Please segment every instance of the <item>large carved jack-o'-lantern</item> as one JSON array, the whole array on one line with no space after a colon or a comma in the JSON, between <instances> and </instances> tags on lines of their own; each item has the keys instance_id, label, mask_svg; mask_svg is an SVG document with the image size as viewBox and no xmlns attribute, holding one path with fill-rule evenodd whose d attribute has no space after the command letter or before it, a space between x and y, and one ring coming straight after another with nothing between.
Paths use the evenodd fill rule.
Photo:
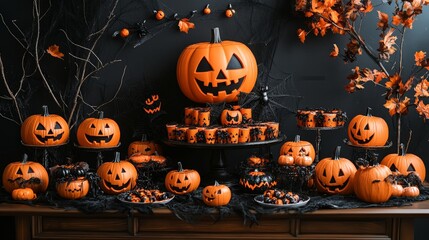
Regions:
<instances>
[{"instance_id":1,"label":"large carved jack-o'-lantern","mask_svg":"<svg viewBox=\"0 0 429 240\"><path fill-rule=\"evenodd\" d=\"M350 122L348 128L348 137L350 142L355 145L364 146L384 146L388 139L389 135L389 131L388 126L384 119L370 115L370 110L372 109L368 107L366 115L358 115L353 118Z\"/></svg>"},{"instance_id":2,"label":"large carved jack-o'-lantern","mask_svg":"<svg viewBox=\"0 0 429 240\"><path fill-rule=\"evenodd\" d=\"M344 195L353 193L354 176L357 170L354 164L349 160L345 158L340 158L340 151L341 147L337 146L334 157L332 158L325 158L318 162L315 168L316 185L318 190L321 192L331 194L344 194Z\"/></svg>"},{"instance_id":3,"label":"large carved jack-o'-lantern","mask_svg":"<svg viewBox=\"0 0 429 240\"><path fill-rule=\"evenodd\" d=\"M135 187L138 175L137 171L133 164L127 161L120 160L120 156L119 152L115 152L115 158L113 162L106 162L100 165L97 170L97 174L100 178L100 182L99 185L104 192L108 194L117 194L131 190Z\"/></svg>"},{"instance_id":4,"label":"large carved jack-o'-lantern","mask_svg":"<svg viewBox=\"0 0 429 240\"><path fill-rule=\"evenodd\" d=\"M211 42L203 42L191 45L185 48L178 59L177 68L177 77L180 88L187 98L195 102L204 103L232 102L237 100L237 96L239 92L243 92L247 93L251 91L256 83L257 73L257 64L254 56L249 48L245 45L239 42L231 41L221 41L218 27L212 30L212 38Z\"/></svg>"},{"instance_id":5,"label":"large carved jack-o'-lantern","mask_svg":"<svg viewBox=\"0 0 429 240\"><path fill-rule=\"evenodd\" d=\"M40 115L32 115L27 118L23 123L21 127L21 138L23 143L28 145L43 146L55 146L64 144L68 141L70 132L69 127L66 121L61 116L53 114L49 114L48 108L45 104L43 107L42 105L43 113Z\"/></svg>"},{"instance_id":6,"label":"large carved jack-o'-lantern","mask_svg":"<svg viewBox=\"0 0 429 240\"><path fill-rule=\"evenodd\" d=\"M88 118L83 121L79 126L77 130L77 140L80 146L90 148L107 148L116 147L119 145L120 135L120 129L117 123L112 119L108 118L104 118L104 113L100 110L98 118Z\"/></svg>"}]
</instances>

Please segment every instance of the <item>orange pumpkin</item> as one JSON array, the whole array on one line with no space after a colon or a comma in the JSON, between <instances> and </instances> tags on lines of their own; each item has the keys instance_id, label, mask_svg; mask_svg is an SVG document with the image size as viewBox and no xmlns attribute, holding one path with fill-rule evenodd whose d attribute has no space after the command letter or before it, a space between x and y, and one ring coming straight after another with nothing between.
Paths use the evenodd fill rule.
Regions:
<instances>
[{"instance_id":1,"label":"orange pumpkin","mask_svg":"<svg viewBox=\"0 0 429 240\"><path fill-rule=\"evenodd\" d=\"M129 144L128 151L128 156L130 156L136 153L140 153L144 155L152 155L156 153L161 154L160 147L160 146L153 141L151 141L147 140L146 135L143 135L141 140L139 141L134 141Z\"/></svg>"},{"instance_id":2,"label":"orange pumpkin","mask_svg":"<svg viewBox=\"0 0 429 240\"><path fill-rule=\"evenodd\" d=\"M405 153L405 149L403 144L400 144L400 152L402 153L397 154L395 153L389 154L383 158L380 164L385 165L393 172L399 171L402 175L406 176L410 173L413 172L417 173L418 176L422 182L425 180L426 170L423 160L419 157L413 154L409 153Z\"/></svg>"},{"instance_id":3,"label":"orange pumpkin","mask_svg":"<svg viewBox=\"0 0 429 240\"><path fill-rule=\"evenodd\" d=\"M355 145L364 146L384 146L389 138L389 129L387 124L385 120L379 117L372 116L370 113L371 108L368 107L366 115L358 115L353 118L350 122L348 126L348 137L350 142Z\"/></svg>"},{"instance_id":4,"label":"orange pumpkin","mask_svg":"<svg viewBox=\"0 0 429 240\"><path fill-rule=\"evenodd\" d=\"M404 191L404 189L402 185L397 183L397 181L395 181L392 185L392 197L401 197L403 195Z\"/></svg>"},{"instance_id":5,"label":"orange pumpkin","mask_svg":"<svg viewBox=\"0 0 429 240\"><path fill-rule=\"evenodd\" d=\"M77 140L80 146L88 148L107 148L116 147L119 145L120 137L120 129L117 123L112 119L108 118L104 118L104 112L100 110L98 118L88 118L83 121L79 126L77 130Z\"/></svg>"},{"instance_id":6,"label":"orange pumpkin","mask_svg":"<svg viewBox=\"0 0 429 240\"><path fill-rule=\"evenodd\" d=\"M221 117L221 124L225 126L228 125L237 125L242 123L242 115L240 111L239 110L229 109L224 109L221 114L220 119Z\"/></svg>"},{"instance_id":7,"label":"orange pumpkin","mask_svg":"<svg viewBox=\"0 0 429 240\"><path fill-rule=\"evenodd\" d=\"M354 185L354 192L358 198L365 202L374 203L379 203L386 202L391 197L392 193L392 184L385 179L392 173L388 167L384 165L377 164L373 166L361 167L356 171L354 179L355 183L359 183Z\"/></svg>"},{"instance_id":8,"label":"orange pumpkin","mask_svg":"<svg viewBox=\"0 0 429 240\"><path fill-rule=\"evenodd\" d=\"M229 187L225 185L222 185L215 181L214 185L210 185L205 187L202 191L202 198L204 203L209 206L213 206L214 207L227 205L230 202L231 198L231 191Z\"/></svg>"},{"instance_id":9,"label":"orange pumpkin","mask_svg":"<svg viewBox=\"0 0 429 240\"><path fill-rule=\"evenodd\" d=\"M203 14L207 15L211 13L211 9L209 8L209 4L207 4L203 10Z\"/></svg>"},{"instance_id":10,"label":"orange pumpkin","mask_svg":"<svg viewBox=\"0 0 429 240\"><path fill-rule=\"evenodd\" d=\"M137 171L133 164L127 161L120 160L120 156L119 152L115 152L115 158L113 162L106 162L100 165L97 170L97 174L100 178L99 186L105 193L110 194L120 194L120 193L132 190L136 186L136 182L138 177Z\"/></svg>"},{"instance_id":11,"label":"orange pumpkin","mask_svg":"<svg viewBox=\"0 0 429 240\"><path fill-rule=\"evenodd\" d=\"M27 161L29 155L24 154L21 162L12 162L8 164L5 168L3 172L2 179L3 186L6 191L10 193L15 189L24 187L25 188L30 188L36 193L46 192L49 182L49 177L47 172L45 168L40 163L29 161Z\"/></svg>"},{"instance_id":12,"label":"orange pumpkin","mask_svg":"<svg viewBox=\"0 0 429 240\"><path fill-rule=\"evenodd\" d=\"M84 197L88 194L90 186L89 181L82 177L72 180L68 181L58 182L56 184L56 191L59 196L66 199L80 199Z\"/></svg>"},{"instance_id":13,"label":"orange pumpkin","mask_svg":"<svg viewBox=\"0 0 429 240\"><path fill-rule=\"evenodd\" d=\"M257 74L258 73L256 60L250 49L245 45L239 42L231 41L221 41L218 27L212 30L212 38L211 42L203 42L191 45L185 48L178 59L176 73L179 86L184 95L194 102L203 103L211 103L230 102L237 101L237 96L240 92L249 93L253 88L256 82Z\"/></svg>"},{"instance_id":14,"label":"orange pumpkin","mask_svg":"<svg viewBox=\"0 0 429 240\"><path fill-rule=\"evenodd\" d=\"M179 195L183 195L195 191L198 187L200 183L200 177L199 173L195 170L191 169L183 169L181 162L178 162L178 170L172 170L168 172L165 178L165 186L167 190L173 193Z\"/></svg>"},{"instance_id":15,"label":"orange pumpkin","mask_svg":"<svg viewBox=\"0 0 429 240\"><path fill-rule=\"evenodd\" d=\"M407 197L416 197L420 195L420 191L418 187L416 186L407 186L406 188L405 186L402 196Z\"/></svg>"},{"instance_id":16,"label":"orange pumpkin","mask_svg":"<svg viewBox=\"0 0 429 240\"><path fill-rule=\"evenodd\" d=\"M37 198L37 196L31 188L17 188L12 191L11 195L14 200L23 201L29 201L33 200Z\"/></svg>"},{"instance_id":17,"label":"orange pumpkin","mask_svg":"<svg viewBox=\"0 0 429 240\"><path fill-rule=\"evenodd\" d=\"M164 11L160 10L154 10L155 17L157 20L161 20L164 19L165 15Z\"/></svg>"},{"instance_id":18,"label":"orange pumpkin","mask_svg":"<svg viewBox=\"0 0 429 240\"><path fill-rule=\"evenodd\" d=\"M294 141L288 141L283 144L280 150L280 155L278 159L278 165L290 165L290 159L282 156L291 156L294 160L294 164L304 166L308 166L312 164L314 160L315 156L315 150L313 146L310 142L306 141L300 141L300 135L296 135Z\"/></svg>"},{"instance_id":19,"label":"orange pumpkin","mask_svg":"<svg viewBox=\"0 0 429 240\"><path fill-rule=\"evenodd\" d=\"M23 143L28 145L43 146L55 146L64 144L68 142L70 132L69 127L65 119L58 115L54 114L49 114L48 108L45 104L43 107L42 105L43 113L40 115L32 115L25 119L25 120L21 126L21 138Z\"/></svg>"},{"instance_id":20,"label":"orange pumpkin","mask_svg":"<svg viewBox=\"0 0 429 240\"><path fill-rule=\"evenodd\" d=\"M353 193L354 183L354 176L357 170L354 164L348 159L344 158L340 158L340 153L341 147L337 146L335 154L332 158L325 158L318 162L315 168L316 185L318 190L323 193L334 194L341 194L345 195Z\"/></svg>"},{"instance_id":21,"label":"orange pumpkin","mask_svg":"<svg viewBox=\"0 0 429 240\"><path fill-rule=\"evenodd\" d=\"M119 33L122 38L124 38L128 37L130 33L128 29L126 28L124 28L120 30L120 33Z\"/></svg>"},{"instance_id":22,"label":"orange pumpkin","mask_svg":"<svg viewBox=\"0 0 429 240\"><path fill-rule=\"evenodd\" d=\"M249 171L242 176L239 181L239 184L246 190L252 192L263 192L268 189L270 189L276 186L277 182L272 174L268 172L261 171L257 169L256 169Z\"/></svg>"}]
</instances>

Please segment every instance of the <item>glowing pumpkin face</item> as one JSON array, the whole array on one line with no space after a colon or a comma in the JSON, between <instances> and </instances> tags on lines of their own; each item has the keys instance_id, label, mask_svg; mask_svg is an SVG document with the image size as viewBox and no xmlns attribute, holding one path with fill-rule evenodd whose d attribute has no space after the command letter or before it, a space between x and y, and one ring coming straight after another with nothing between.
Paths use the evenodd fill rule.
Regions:
<instances>
[{"instance_id":1,"label":"glowing pumpkin face","mask_svg":"<svg viewBox=\"0 0 429 240\"><path fill-rule=\"evenodd\" d=\"M321 192L331 194L343 194L345 195L353 193L353 179L355 174L357 170L354 164L349 160L345 158L340 158L340 147L338 146L336 150L335 154L333 158L325 158L318 162L315 168L316 182L317 189Z\"/></svg>"},{"instance_id":2,"label":"glowing pumpkin face","mask_svg":"<svg viewBox=\"0 0 429 240\"><path fill-rule=\"evenodd\" d=\"M40 163L29 161L27 161L28 156L25 153L21 162L13 162L8 164L3 171L2 180L3 185L6 191L10 193L15 189L23 187L30 188L36 193L44 192L47 190L49 182L49 178L48 174L46 170Z\"/></svg>"},{"instance_id":3,"label":"glowing pumpkin face","mask_svg":"<svg viewBox=\"0 0 429 240\"><path fill-rule=\"evenodd\" d=\"M48 106L43 106L43 115L32 115L26 119L23 123L21 127L21 138L24 144L30 145L43 146L55 146L65 144L68 140L70 131L67 122L61 116L53 114L48 114Z\"/></svg>"},{"instance_id":4,"label":"glowing pumpkin face","mask_svg":"<svg viewBox=\"0 0 429 240\"><path fill-rule=\"evenodd\" d=\"M106 162L100 165L97 170L97 173L101 180L100 179L99 185L104 192L108 194L117 194L128 191L132 189L136 186L137 177L138 177L137 171L133 164L127 161L121 161L118 151L113 162Z\"/></svg>"},{"instance_id":5,"label":"glowing pumpkin face","mask_svg":"<svg viewBox=\"0 0 429 240\"><path fill-rule=\"evenodd\" d=\"M159 95L152 95L151 97L146 99L144 107L143 106L144 111L148 114L154 114L158 112L160 112L161 108L161 103L162 103L159 99Z\"/></svg>"},{"instance_id":6,"label":"glowing pumpkin face","mask_svg":"<svg viewBox=\"0 0 429 240\"><path fill-rule=\"evenodd\" d=\"M370 115L370 108L368 108L366 116L362 115L358 115L353 118L350 122L348 129L348 135L349 141L353 144L363 146L384 146L388 139L389 135L389 131L388 126L384 119Z\"/></svg>"},{"instance_id":7,"label":"glowing pumpkin face","mask_svg":"<svg viewBox=\"0 0 429 240\"><path fill-rule=\"evenodd\" d=\"M195 191L198 187L200 183L200 177L199 173L195 170L191 169L183 169L183 168L180 162L178 162L178 170L172 170L168 172L165 178L165 186L167 190L173 193L179 195L183 195Z\"/></svg>"},{"instance_id":8,"label":"glowing pumpkin face","mask_svg":"<svg viewBox=\"0 0 429 240\"><path fill-rule=\"evenodd\" d=\"M247 93L251 91L255 84L257 76L257 66L256 61L250 49L245 45L239 42L231 41L221 41L218 27L212 30L212 42L204 42L191 45L184 49L179 58L177 65L177 77L179 85L183 93L190 99L195 102L204 103L209 103L230 102L237 101L237 96L239 92L243 92Z\"/></svg>"},{"instance_id":9,"label":"glowing pumpkin face","mask_svg":"<svg viewBox=\"0 0 429 240\"><path fill-rule=\"evenodd\" d=\"M115 147L119 145L120 135L120 130L118 124L113 120L108 118L104 118L104 113L101 111L98 118L88 118L83 121L79 126L77 132L77 139L80 146L90 148L106 148Z\"/></svg>"}]
</instances>

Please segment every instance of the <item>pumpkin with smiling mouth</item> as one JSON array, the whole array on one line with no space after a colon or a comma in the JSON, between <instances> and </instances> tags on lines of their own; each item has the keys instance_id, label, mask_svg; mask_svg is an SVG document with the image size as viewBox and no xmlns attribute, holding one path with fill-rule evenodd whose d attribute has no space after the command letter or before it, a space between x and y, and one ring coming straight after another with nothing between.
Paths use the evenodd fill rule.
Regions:
<instances>
[{"instance_id":1,"label":"pumpkin with smiling mouth","mask_svg":"<svg viewBox=\"0 0 429 240\"><path fill-rule=\"evenodd\" d=\"M132 190L136 185L138 174L136 169L132 163L125 161L120 160L120 156L119 152L115 152L115 158L113 162L106 162L100 165L97 170L97 174L100 178L99 186L105 193L110 194L120 194L120 193Z\"/></svg>"},{"instance_id":2,"label":"pumpkin with smiling mouth","mask_svg":"<svg viewBox=\"0 0 429 240\"><path fill-rule=\"evenodd\" d=\"M104 118L104 112L100 110L98 118L88 118L83 121L79 126L77 132L77 140L80 146L90 148L108 148L115 147L119 145L120 135L120 129L117 123L112 119L108 118Z\"/></svg>"},{"instance_id":3,"label":"pumpkin with smiling mouth","mask_svg":"<svg viewBox=\"0 0 429 240\"><path fill-rule=\"evenodd\" d=\"M258 70L256 60L252 52L245 44L234 41L222 41L220 37L219 28L214 28L212 31L212 37L211 42L202 42L191 45L185 48L178 59L176 72L179 86L186 97L195 102L204 103L211 103L230 102L237 101L237 96L240 92L249 93L253 88L256 82Z\"/></svg>"},{"instance_id":4,"label":"pumpkin with smiling mouth","mask_svg":"<svg viewBox=\"0 0 429 240\"><path fill-rule=\"evenodd\" d=\"M195 170L191 169L183 169L181 162L178 162L178 170L172 170L168 172L165 178L165 186L167 190L173 193L179 195L183 195L195 191L198 187L200 183L200 177L199 173Z\"/></svg>"},{"instance_id":5,"label":"pumpkin with smiling mouth","mask_svg":"<svg viewBox=\"0 0 429 240\"><path fill-rule=\"evenodd\" d=\"M316 184L318 191L329 194L342 194L344 195L353 193L354 181L353 182L354 176L357 170L354 164L349 160L345 158L340 158L340 153L341 147L337 146L334 156L331 158L325 158L318 162L315 168Z\"/></svg>"},{"instance_id":6,"label":"pumpkin with smiling mouth","mask_svg":"<svg viewBox=\"0 0 429 240\"><path fill-rule=\"evenodd\" d=\"M348 128L348 137L350 142L355 145L372 147L377 146L384 146L388 139L389 135L389 131L388 126L384 119L380 118L381 117L372 116L370 112L371 108L368 107L366 115L358 115L353 118L350 122Z\"/></svg>"}]
</instances>

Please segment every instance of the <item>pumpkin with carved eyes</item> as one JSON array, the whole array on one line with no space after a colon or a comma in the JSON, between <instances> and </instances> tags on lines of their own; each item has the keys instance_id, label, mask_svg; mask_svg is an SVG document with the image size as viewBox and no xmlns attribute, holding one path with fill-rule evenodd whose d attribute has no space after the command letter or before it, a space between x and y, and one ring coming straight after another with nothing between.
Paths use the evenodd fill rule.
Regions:
<instances>
[{"instance_id":1,"label":"pumpkin with carved eyes","mask_svg":"<svg viewBox=\"0 0 429 240\"><path fill-rule=\"evenodd\" d=\"M240 92L249 93L255 85L258 72L256 60L250 49L245 45L239 42L233 41L221 41L218 27L212 30L212 38L211 42L203 42L194 44L187 47L182 51L177 63L176 73L179 86L184 95L194 102L203 103L211 103L230 102L237 101L237 97Z\"/></svg>"},{"instance_id":2,"label":"pumpkin with carved eyes","mask_svg":"<svg viewBox=\"0 0 429 240\"><path fill-rule=\"evenodd\" d=\"M77 130L77 140L80 146L88 148L107 148L116 147L119 145L120 137L120 129L117 123L112 119L108 118L104 118L104 112L100 110L98 118L88 118L83 121L79 126Z\"/></svg>"},{"instance_id":3,"label":"pumpkin with carved eyes","mask_svg":"<svg viewBox=\"0 0 429 240\"><path fill-rule=\"evenodd\" d=\"M403 175L407 176L409 173L413 172L417 173L418 176L422 182L425 180L426 170L425 165L422 159L416 155L409 153L405 153L405 149L403 144L400 144L400 149L401 153L399 154L394 153L386 155L382 160L380 164L387 166L393 172L399 171Z\"/></svg>"},{"instance_id":4,"label":"pumpkin with carved eyes","mask_svg":"<svg viewBox=\"0 0 429 240\"><path fill-rule=\"evenodd\" d=\"M350 122L348 126L348 138L351 143L355 145L364 146L384 146L388 140L389 134L389 130L388 126L386 122L383 118L372 116L370 112L371 108L368 108L366 115L358 115L353 118Z\"/></svg>"},{"instance_id":5,"label":"pumpkin with carved eyes","mask_svg":"<svg viewBox=\"0 0 429 240\"><path fill-rule=\"evenodd\" d=\"M143 135L142 139L138 141L134 141L129 144L128 151L128 156L130 156L136 153L140 153L144 155L152 155L156 153L161 154L161 150L159 145L153 141L147 140L146 135Z\"/></svg>"},{"instance_id":6,"label":"pumpkin with carved eyes","mask_svg":"<svg viewBox=\"0 0 429 240\"><path fill-rule=\"evenodd\" d=\"M173 193L179 195L183 195L195 191L198 187L200 183L200 177L199 173L195 170L191 169L183 169L181 162L178 162L178 170L172 170L168 172L165 178L165 186L167 190Z\"/></svg>"},{"instance_id":7,"label":"pumpkin with carved eyes","mask_svg":"<svg viewBox=\"0 0 429 240\"><path fill-rule=\"evenodd\" d=\"M231 191L229 187L225 185L222 185L215 181L214 185L210 185L205 187L202 191L202 197L203 201L206 205L214 207L227 205L230 202L231 198Z\"/></svg>"},{"instance_id":8,"label":"pumpkin with carved eyes","mask_svg":"<svg viewBox=\"0 0 429 240\"><path fill-rule=\"evenodd\" d=\"M245 190L258 193L263 192L268 189L270 189L276 186L277 182L271 173L266 172L258 170L259 169L256 169L249 171L242 176L239 181L239 183Z\"/></svg>"},{"instance_id":9,"label":"pumpkin with carved eyes","mask_svg":"<svg viewBox=\"0 0 429 240\"><path fill-rule=\"evenodd\" d=\"M113 162L106 162L100 165L97 170L97 174L100 178L99 186L105 193L113 195L132 190L136 186L136 182L138 177L137 171L133 164L127 161L120 160L120 156L119 152L116 152Z\"/></svg>"},{"instance_id":10,"label":"pumpkin with carved eyes","mask_svg":"<svg viewBox=\"0 0 429 240\"><path fill-rule=\"evenodd\" d=\"M12 162L8 164L5 168L3 172L2 179L3 186L6 191L10 193L15 189L24 187L25 188L30 188L36 193L46 192L49 184L49 177L47 172L45 168L40 163L29 161L27 161L29 155L24 154L21 162Z\"/></svg>"},{"instance_id":11,"label":"pumpkin with carved eyes","mask_svg":"<svg viewBox=\"0 0 429 240\"><path fill-rule=\"evenodd\" d=\"M354 187L354 192L357 197L363 201L371 203L382 203L388 201L392 194L392 185L387 179L392 173L388 167L384 165L377 164L373 166L361 167L356 171L354 179L355 182Z\"/></svg>"},{"instance_id":12,"label":"pumpkin with carved eyes","mask_svg":"<svg viewBox=\"0 0 429 240\"><path fill-rule=\"evenodd\" d=\"M354 176L357 170L354 164L348 159L344 158L340 158L340 151L341 147L337 146L334 157L332 158L325 158L318 162L315 168L316 185L318 190L323 193L334 194L341 194L345 195L353 193L354 181Z\"/></svg>"},{"instance_id":13,"label":"pumpkin with carved eyes","mask_svg":"<svg viewBox=\"0 0 429 240\"><path fill-rule=\"evenodd\" d=\"M88 194L90 186L89 181L86 179L82 177L73 180L57 182L56 185L56 191L59 196L66 199L80 199L84 197Z\"/></svg>"},{"instance_id":14,"label":"pumpkin with carved eyes","mask_svg":"<svg viewBox=\"0 0 429 240\"><path fill-rule=\"evenodd\" d=\"M315 156L315 150L313 146L310 142L301 140L300 135L296 135L294 141L288 141L283 144L280 150L280 154L278 160L278 165L291 165L291 158L293 158L293 163L297 165L304 166L308 166L312 164L314 160Z\"/></svg>"},{"instance_id":15,"label":"pumpkin with carved eyes","mask_svg":"<svg viewBox=\"0 0 429 240\"><path fill-rule=\"evenodd\" d=\"M146 99L145 102L143 109L147 114L151 114L151 115L161 111L161 105L162 103L160 99L159 101L159 95L152 95L152 96Z\"/></svg>"},{"instance_id":16,"label":"pumpkin with carved eyes","mask_svg":"<svg viewBox=\"0 0 429 240\"><path fill-rule=\"evenodd\" d=\"M221 120L221 124L225 126L230 125L237 125L242 123L242 115L240 111L239 110L229 109L224 109L221 114L220 119Z\"/></svg>"},{"instance_id":17,"label":"pumpkin with carved eyes","mask_svg":"<svg viewBox=\"0 0 429 240\"><path fill-rule=\"evenodd\" d=\"M43 107L42 105L43 113L40 115L32 115L25 119L21 127L21 138L23 143L27 145L44 146L56 146L64 144L68 141L70 132L69 127L65 119L58 115L54 114L49 114L48 108L45 104Z\"/></svg>"}]
</instances>

